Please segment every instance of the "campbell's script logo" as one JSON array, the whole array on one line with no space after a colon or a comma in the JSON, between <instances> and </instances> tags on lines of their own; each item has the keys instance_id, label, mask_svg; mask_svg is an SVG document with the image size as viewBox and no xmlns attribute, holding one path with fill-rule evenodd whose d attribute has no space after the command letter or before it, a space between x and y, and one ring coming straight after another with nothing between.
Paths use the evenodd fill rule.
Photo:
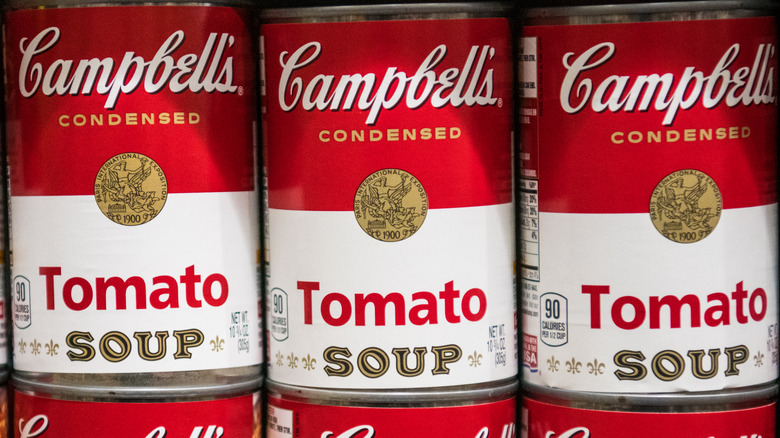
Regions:
<instances>
[{"instance_id":1,"label":"campbell's script logo","mask_svg":"<svg viewBox=\"0 0 780 438\"><path fill-rule=\"evenodd\" d=\"M662 125L671 126L679 111L690 109L699 102L705 109L712 109L724 103L728 107L774 104L776 100L774 84L774 60L776 48L771 44L760 44L749 66L731 69L740 55L741 48L739 44L734 44L726 50L708 74L692 66L686 66L678 76L673 73L639 75L634 77L615 74L609 76L600 83L594 84L592 79L583 76L584 72L602 67L617 55L615 44L609 41L594 45L577 56L573 51L563 55L563 64L567 71L560 90L560 102L565 112L575 114L590 106L594 112L643 112L652 108L665 113Z\"/></svg>"},{"instance_id":2,"label":"campbell's script logo","mask_svg":"<svg viewBox=\"0 0 780 438\"><path fill-rule=\"evenodd\" d=\"M333 432L327 431L322 433L320 438L374 438L376 433L373 427L369 425L360 425L352 428L336 436ZM515 423L510 423L505 425L504 426L500 438L507 438L515 436ZM490 431L488 427L483 427L474 438L490 438Z\"/></svg>"},{"instance_id":3,"label":"campbell's script logo","mask_svg":"<svg viewBox=\"0 0 780 438\"><path fill-rule=\"evenodd\" d=\"M559 435L556 435L555 432L549 431L546 433L545 438L591 438L591 433L588 428L582 427L577 427L568 430ZM764 438L759 434L746 434L738 436L740 438ZM717 438L719 437L713 436L708 437L711 438Z\"/></svg>"},{"instance_id":4,"label":"campbell's script logo","mask_svg":"<svg viewBox=\"0 0 780 438\"><path fill-rule=\"evenodd\" d=\"M19 45L22 55L18 76L20 93L28 99L40 91L45 96L87 95L95 94L107 96L104 108L114 109L121 94L131 94L141 87L150 94L159 92L166 88L175 93L189 91L195 93L204 92L234 93L240 88L233 84L233 57L226 55L226 51L235 44L235 36L225 33L210 33L200 55L192 53L180 55L177 60L173 55L185 42L185 33L180 30L173 32L160 46L153 57L148 61L132 51L127 51L119 62L112 58L75 60L59 58L46 67L36 60L37 56L53 50L61 38L60 28L48 27L31 39L21 38Z\"/></svg>"},{"instance_id":5,"label":"campbell's script logo","mask_svg":"<svg viewBox=\"0 0 780 438\"><path fill-rule=\"evenodd\" d=\"M310 65L320 57L323 51L320 42L309 42L291 53L284 50L278 59L282 69L278 92L278 101L283 111L290 112L301 105L305 111L350 111L356 108L368 112L365 124L375 125L381 111L393 109L403 103L410 109L418 109L428 102L437 109L450 105L454 107L467 107L500 105L502 100L493 96L493 69L486 66L495 57L496 49L491 46L472 46L462 68L449 68L437 73L435 69L447 57L448 47L443 44L433 49L421 63L417 71L410 75L393 67L388 68L380 80L375 73L359 73L338 75L330 74L318 74L307 83L295 73Z\"/></svg>"},{"instance_id":6,"label":"campbell's script logo","mask_svg":"<svg viewBox=\"0 0 780 438\"><path fill-rule=\"evenodd\" d=\"M31 438L41 436L49 428L49 421L47 416L43 415L36 415L27 422L23 419L19 419L19 429L21 438Z\"/></svg>"},{"instance_id":7,"label":"campbell's script logo","mask_svg":"<svg viewBox=\"0 0 780 438\"><path fill-rule=\"evenodd\" d=\"M49 418L45 415L41 414L32 417L28 423L23 419L19 420L19 426L20 438L33 438L43 436L49 428ZM222 438L226 436L224 428L213 425L204 428L200 426L194 427L188 438ZM143 438L175 438L173 437L168 437L168 432L165 427L160 426L156 428ZM52 436L56 435L56 431L52 431Z\"/></svg>"},{"instance_id":8,"label":"campbell's script logo","mask_svg":"<svg viewBox=\"0 0 780 438\"><path fill-rule=\"evenodd\" d=\"M336 436L333 432L327 431L322 433L320 438L374 438L376 435L375 431L373 427L369 425L360 425L352 428Z\"/></svg>"},{"instance_id":9,"label":"campbell's script logo","mask_svg":"<svg viewBox=\"0 0 780 438\"><path fill-rule=\"evenodd\" d=\"M546 433L545 438L587 438L591 437L590 432L587 428L583 427L577 427L564 432L560 435L556 435L555 432L549 431Z\"/></svg>"}]
</instances>

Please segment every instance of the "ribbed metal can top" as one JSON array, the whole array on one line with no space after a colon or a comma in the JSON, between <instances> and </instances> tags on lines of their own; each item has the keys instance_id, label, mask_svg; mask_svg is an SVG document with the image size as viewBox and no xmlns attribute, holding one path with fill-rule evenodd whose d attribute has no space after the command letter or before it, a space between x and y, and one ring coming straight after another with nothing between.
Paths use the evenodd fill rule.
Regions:
<instances>
[{"instance_id":1,"label":"ribbed metal can top","mask_svg":"<svg viewBox=\"0 0 780 438\"><path fill-rule=\"evenodd\" d=\"M179 1L175 0L159 1L137 0L31 0L7 0L3 2L0 2L5 10L44 8L83 7L135 6L148 6L152 5L161 6L219 6L248 8L257 6L257 2L253 0L212 0L201 2L189 0L183 0Z\"/></svg>"},{"instance_id":2,"label":"ribbed metal can top","mask_svg":"<svg viewBox=\"0 0 780 438\"><path fill-rule=\"evenodd\" d=\"M395 19L428 19L489 17L509 14L513 8L508 4L497 2L489 2L443 3L439 2L417 3L402 3L386 4L367 2L359 4L351 4L347 2L339 2L327 7L320 3L316 6L305 6L303 2L297 2L280 4L281 8L273 8L274 2L264 3L261 17L266 21L293 21L297 22L316 21L365 21ZM294 7L301 4L303 7Z\"/></svg>"},{"instance_id":3,"label":"ribbed metal can top","mask_svg":"<svg viewBox=\"0 0 780 438\"><path fill-rule=\"evenodd\" d=\"M607 2L597 0L581 2L575 2L563 0L554 0L541 2L533 2L521 13L525 18L532 21L536 24L540 20L549 20L553 21L560 18L576 17L586 25L590 19L595 23L648 21L670 21L748 17L773 13L777 6L776 2L761 0L723 0L689 1L647 2L625 1Z\"/></svg>"}]
</instances>

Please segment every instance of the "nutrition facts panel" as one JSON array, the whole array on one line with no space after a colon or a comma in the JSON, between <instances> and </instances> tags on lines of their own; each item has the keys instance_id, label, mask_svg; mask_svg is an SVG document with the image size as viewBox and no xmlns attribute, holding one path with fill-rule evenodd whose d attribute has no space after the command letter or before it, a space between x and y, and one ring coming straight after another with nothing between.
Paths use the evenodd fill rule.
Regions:
<instances>
[{"instance_id":1,"label":"nutrition facts panel","mask_svg":"<svg viewBox=\"0 0 780 438\"><path fill-rule=\"evenodd\" d=\"M520 234L521 256L521 275L524 279L538 282L540 278L539 269L539 226L538 203L538 180L526 179L520 179Z\"/></svg>"}]
</instances>

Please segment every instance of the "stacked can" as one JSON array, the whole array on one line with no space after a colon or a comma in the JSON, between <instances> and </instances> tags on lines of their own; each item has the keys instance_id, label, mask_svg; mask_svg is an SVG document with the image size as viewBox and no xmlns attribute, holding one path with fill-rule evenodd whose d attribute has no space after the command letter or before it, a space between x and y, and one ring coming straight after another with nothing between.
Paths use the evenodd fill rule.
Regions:
<instances>
[{"instance_id":1,"label":"stacked can","mask_svg":"<svg viewBox=\"0 0 780 438\"><path fill-rule=\"evenodd\" d=\"M687 2L545 7L526 10L519 50L522 141L520 186L523 355L523 433L530 437L672 436L677 437L774 437L778 371L777 118L777 33L773 8L763 2L739 1Z\"/></svg>"},{"instance_id":2,"label":"stacked can","mask_svg":"<svg viewBox=\"0 0 780 438\"><path fill-rule=\"evenodd\" d=\"M5 42L7 138L10 177L11 269L13 344L14 432L16 437L71 436L161 437L259 436L262 356L259 289L259 210L255 177L256 73L253 13L247 6L233 3L123 3L12 0L6 13Z\"/></svg>"},{"instance_id":3,"label":"stacked can","mask_svg":"<svg viewBox=\"0 0 780 438\"><path fill-rule=\"evenodd\" d=\"M514 224L512 186L512 112L513 90L511 39L506 10L499 4L407 4L285 8L264 10L261 25L261 100L267 188L267 246L268 434L269 438L327 436L482 437L515 435L517 372L516 303L514 289Z\"/></svg>"}]
</instances>

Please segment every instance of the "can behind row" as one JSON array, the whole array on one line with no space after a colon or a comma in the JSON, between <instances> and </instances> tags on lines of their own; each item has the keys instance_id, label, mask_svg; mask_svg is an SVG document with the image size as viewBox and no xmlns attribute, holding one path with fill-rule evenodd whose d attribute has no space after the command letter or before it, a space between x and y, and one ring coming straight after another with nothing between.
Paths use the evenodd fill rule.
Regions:
<instances>
[{"instance_id":1,"label":"can behind row","mask_svg":"<svg viewBox=\"0 0 780 438\"><path fill-rule=\"evenodd\" d=\"M771 384L778 378L777 68L777 27L773 8L766 2L707 1L529 9L526 13L519 46L522 142L521 259L524 361L523 380L534 387L593 393L650 394L721 391Z\"/></svg>"}]
</instances>

